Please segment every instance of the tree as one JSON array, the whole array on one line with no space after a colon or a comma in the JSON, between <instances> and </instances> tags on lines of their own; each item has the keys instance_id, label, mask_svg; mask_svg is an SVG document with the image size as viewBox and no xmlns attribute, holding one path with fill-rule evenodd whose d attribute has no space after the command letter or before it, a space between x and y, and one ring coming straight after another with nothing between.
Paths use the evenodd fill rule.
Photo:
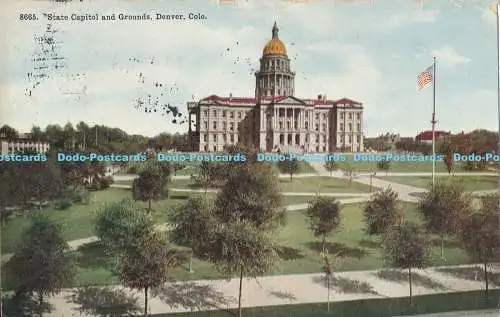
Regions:
<instances>
[{"instance_id":1,"label":"tree","mask_svg":"<svg viewBox=\"0 0 500 317\"><path fill-rule=\"evenodd\" d=\"M215 232L214 247L212 259L218 271L224 274L228 279L232 278L235 274L239 274L238 309L238 316L242 317L242 308L241 303L242 299L243 277L247 276L255 278L264 274L274 267L278 260L276 249L276 245L272 234L258 229L252 223L247 220L236 220L235 222L229 223L225 223Z\"/></svg>"},{"instance_id":2,"label":"tree","mask_svg":"<svg viewBox=\"0 0 500 317\"><path fill-rule=\"evenodd\" d=\"M353 167L350 163L346 162L345 163L343 168L344 176L348 178L349 182L349 186L352 186L352 179L353 181L355 171Z\"/></svg>"},{"instance_id":3,"label":"tree","mask_svg":"<svg viewBox=\"0 0 500 317\"><path fill-rule=\"evenodd\" d=\"M176 176L177 171L179 171L185 168L186 166L186 164L178 162L177 162L172 165L174 173L174 176Z\"/></svg>"},{"instance_id":4,"label":"tree","mask_svg":"<svg viewBox=\"0 0 500 317\"><path fill-rule=\"evenodd\" d=\"M366 225L366 231L368 235L380 235L384 233L394 225L397 224L402 217L398 207L398 194L389 187L388 188L379 190L373 194L372 198L366 204L363 209L363 214Z\"/></svg>"},{"instance_id":5,"label":"tree","mask_svg":"<svg viewBox=\"0 0 500 317\"><path fill-rule=\"evenodd\" d=\"M213 238L205 237L211 244L209 259L214 263L217 269L229 278L239 272L240 283L239 290L239 313L241 317L241 301L242 281L244 276L255 277L267 272L277 261L276 246L274 239L277 229L286 221L286 213L281 204L281 195L278 184L278 178L271 165L259 164L244 164L235 169L217 196L214 205L214 219Z\"/></svg>"},{"instance_id":6,"label":"tree","mask_svg":"<svg viewBox=\"0 0 500 317\"><path fill-rule=\"evenodd\" d=\"M152 230L154 224L150 216L146 214L130 199L126 199L121 201L112 203L105 206L98 212L96 220L95 231L100 240L108 250L113 252L122 251L137 244L137 240Z\"/></svg>"},{"instance_id":7,"label":"tree","mask_svg":"<svg viewBox=\"0 0 500 317\"><path fill-rule=\"evenodd\" d=\"M168 277L167 268L170 258L166 236L157 231L153 231L140 238L137 247L130 248L122 255L119 266L118 274L123 284L131 288L144 291L144 316L148 316L148 298L149 290L153 289L162 285L166 282Z\"/></svg>"},{"instance_id":8,"label":"tree","mask_svg":"<svg viewBox=\"0 0 500 317\"><path fill-rule=\"evenodd\" d=\"M485 292L488 293L489 284L488 273L488 265L497 259L496 257L500 252L500 234L498 226L500 222L499 215L497 211L498 207L498 195L493 195L483 199L481 208L467 217L462 218L463 224L460 233L460 239L465 250L472 260L483 264L485 281Z\"/></svg>"},{"instance_id":9,"label":"tree","mask_svg":"<svg viewBox=\"0 0 500 317\"><path fill-rule=\"evenodd\" d=\"M290 176L290 181L294 180L293 179L293 174L296 174L299 170L299 163L297 159L288 154L285 154L285 159L281 161L281 159L278 163L278 167L281 172L282 173L291 175Z\"/></svg>"},{"instance_id":10,"label":"tree","mask_svg":"<svg viewBox=\"0 0 500 317\"><path fill-rule=\"evenodd\" d=\"M460 184L452 182L443 182L435 184L434 188L429 187L428 191L420 200L418 204L418 210L423 217L427 230L432 233L437 234L441 237L441 256L444 260L444 240L446 235L453 235L457 233L460 225L459 219L465 214L469 214L472 207L472 200L470 196L464 192L463 188Z\"/></svg>"},{"instance_id":11,"label":"tree","mask_svg":"<svg viewBox=\"0 0 500 317\"><path fill-rule=\"evenodd\" d=\"M330 173L330 176L333 174L331 173L338 169L338 165L336 161L332 160L327 160L324 164L325 169Z\"/></svg>"},{"instance_id":12,"label":"tree","mask_svg":"<svg viewBox=\"0 0 500 317\"><path fill-rule=\"evenodd\" d=\"M173 210L169 217L169 222L172 226L169 236L172 242L182 246L190 247L192 250L189 267L190 273L192 270L192 259L193 253L202 258L207 258L212 241L210 240L213 235L213 231L216 225L213 213L213 202L205 198L197 197L190 197L186 203Z\"/></svg>"},{"instance_id":13,"label":"tree","mask_svg":"<svg viewBox=\"0 0 500 317\"><path fill-rule=\"evenodd\" d=\"M383 159L377 163L377 167L380 171L381 170L385 171L386 175L387 175L390 168L390 161Z\"/></svg>"},{"instance_id":14,"label":"tree","mask_svg":"<svg viewBox=\"0 0 500 317\"><path fill-rule=\"evenodd\" d=\"M383 247L384 255L388 263L394 267L408 270L409 293L410 305L412 304L412 269L417 268L421 269L427 266L429 259L429 243L426 237L418 226L413 223L406 221L397 226L393 226L384 237L383 242Z\"/></svg>"},{"instance_id":15,"label":"tree","mask_svg":"<svg viewBox=\"0 0 500 317\"><path fill-rule=\"evenodd\" d=\"M443 162L445 164L448 174L451 175L454 169L454 164L453 153L458 151L457 150L457 145L453 142L452 138L448 137L443 142L440 146L440 152L444 155Z\"/></svg>"},{"instance_id":16,"label":"tree","mask_svg":"<svg viewBox=\"0 0 500 317\"><path fill-rule=\"evenodd\" d=\"M50 221L46 215L42 214L34 217L30 228L22 235L21 242L17 250L6 265L9 281L15 290L21 293L36 293L38 297L39 307L44 307L44 297L58 293L64 287L72 284L76 272L73 258L69 246L62 236L61 230L60 226ZM42 316L44 311L40 308L39 316Z\"/></svg>"},{"instance_id":17,"label":"tree","mask_svg":"<svg viewBox=\"0 0 500 317\"><path fill-rule=\"evenodd\" d=\"M278 177L275 173L271 165L250 164L242 166L235 174L231 175L227 182L221 189L215 201L214 214L222 223L228 223L238 220L247 220L254 224L257 228L264 230L274 230L284 223L286 216L285 210L282 207L282 196L279 188Z\"/></svg>"},{"instance_id":18,"label":"tree","mask_svg":"<svg viewBox=\"0 0 500 317\"><path fill-rule=\"evenodd\" d=\"M165 195L166 182L165 177L162 170L153 164L149 163L141 172L140 170L138 177L133 180L132 190L134 199L143 201L148 203L148 212L151 213L151 204L152 200L156 200L164 197Z\"/></svg>"},{"instance_id":19,"label":"tree","mask_svg":"<svg viewBox=\"0 0 500 317\"><path fill-rule=\"evenodd\" d=\"M332 197L318 196L310 203L305 213L308 218L309 218L310 228L314 233L315 237L321 237L322 248L322 252L325 252L326 246L326 238L339 226L341 218L340 214L341 208L340 204Z\"/></svg>"}]
</instances>

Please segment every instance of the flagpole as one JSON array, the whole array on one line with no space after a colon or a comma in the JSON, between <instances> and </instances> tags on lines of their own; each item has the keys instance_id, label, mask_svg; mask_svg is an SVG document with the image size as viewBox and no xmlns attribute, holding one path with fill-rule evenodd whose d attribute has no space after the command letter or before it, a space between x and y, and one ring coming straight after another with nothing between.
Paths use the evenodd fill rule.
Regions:
<instances>
[{"instance_id":1,"label":"flagpole","mask_svg":"<svg viewBox=\"0 0 500 317\"><path fill-rule=\"evenodd\" d=\"M432 78L433 86L433 107L431 125L432 123L432 178L432 188L434 188L435 184L435 163L436 165L435 158L436 155L435 150L435 128L436 122L435 118L436 96L436 57L433 57L433 74Z\"/></svg>"}]
</instances>

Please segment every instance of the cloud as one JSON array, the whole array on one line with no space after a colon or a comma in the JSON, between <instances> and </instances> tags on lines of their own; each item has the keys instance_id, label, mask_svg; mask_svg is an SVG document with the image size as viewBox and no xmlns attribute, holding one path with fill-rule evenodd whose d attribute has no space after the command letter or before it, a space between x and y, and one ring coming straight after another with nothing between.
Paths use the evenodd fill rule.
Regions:
<instances>
[{"instance_id":1,"label":"cloud","mask_svg":"<svg viewBox=\"0 0 500 317\"><path fill-rule=\"evenodd\" d=\"M453 67L469 63L471 59L461 55L452 47L448 46L443 47L431 50L430 55L436 57L439 61L440 65L443 65L447 67Z\"/></svg>"},{"instance_id":2,"label":"cloud","mask_svg":"<svg viewBox=\"0 0 500 317\"><path fill-rule=\"evenodd\" d=\"M385 23L382 23L385 29L392 30L398 29L403 27L410 26L414 24L421 24L436 23L438 15L438 11L430 10L404 10L393 14L389 17Z\"/></svg>"}]
</instances>

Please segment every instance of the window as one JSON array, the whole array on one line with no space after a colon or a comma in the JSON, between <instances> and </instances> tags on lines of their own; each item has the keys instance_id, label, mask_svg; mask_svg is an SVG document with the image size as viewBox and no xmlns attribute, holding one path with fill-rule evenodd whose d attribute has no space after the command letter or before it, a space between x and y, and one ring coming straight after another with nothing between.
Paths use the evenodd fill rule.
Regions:
<instances>
[{"instance_id":1,"label":"window","mask_svg":"<svg viewBox=\"0 0 500 317\"><path fill-rule=\"evenodd\" d=\"M316 136L316 143L319 143L320 141L320 136L318 133Z\"/></svg>"},{"instance_id":2,"label":"window","mask_svg":"<svg viewBox=\"0 0 500 317\"><path fill-rule=\"evenodd\" d=\"M279 121L279 129L283 129L283 122L281 121Z\"/></svg>"},{"instance_id":3,"label":"window","mask_svg":"<svg viewBox=\"0 0 500 317\"><path fill-rule=\"evenodd\" d=\"M238 114L238 118L241 119L242 115L241 111L239 111Z\"/></svg>"},{"instance_id":4,"label":"window","mask_svg":"<svg viewBox=\"0 0 500 317\"><path fill-rule=\"evenodd\" d=\"M310 135L308 134L306 134L305 139L305 140L306 143L310 142Z\"/></svg>"},{"instance_id":5,"label":"window","mask_svg":"<svg viewBox=\"0 0 500 317\"><path fill-rule=\"evenodd\" d=\"M202 113L204 113L204 117L207 117L208 115L208 111L206 110Z\"/></svg>"},{"instance_id":6,"label":"window","mask_svg":"<svg viewBox=\"0 0 500 317\"><path fill-rule=\"evenodd\" d=\"M359 123L357 123L357 132L360 132L361 130L361 124Z\"/></svg>"},{"instance_id":7,"label":"window","mask_svg":"<svg viewBox=\"0 0 500 317\"><path fill-rule=\"evenodd\" d=\"M308 127L308 123L309 122L305 121L305 129L306 129L310 128Z\"/></svg>"},{"instance_id":8,"label":"window","mask_svg":"<svg viewBox=\"0 0 500 317\"><path fill-rule=\"evenodd\" d=\"M361 114L359 113L356 114L356 119L359 120L361 119Z\"/></svg>"},{"instance_id":9,"label":"window","mask_svg":"<svg viewBox=\"0 0 500 317\"><path fill-rule=\"evenodd\" d=\"M226 116L227 111L224 110L222 113L222 117L225 118Z\"/></svg>"},{"instance_id":10,"label":"window","mask_svg":"<svg viewBox=\"0 0 500 317\"><path fill-rule=\"evenodd\" d=\"M343 132L344 130L344 125L345 124L341 123L340 122L339 131Z\"/></svg>"},{"instance_id":11,"label":"window","mask_svg":"<svg viewBox=\"0 0 500 317\"><path fill-rule=\"evenodd\" d=\"M281 145L284 145L284 134L280 134L279 140L281 141L279 141Z\"/></svg>"},{"instance_id":12,"label":"window","mask_svg":"<svg viewBox=\"0 0 500 317\"><path fill-rule=\"evenodd\" d=\"M225 133L223 136L223 142L226 143L227 141L227 136Z\"/></svg>"},{"instance_id":13,"label":"window","mask_svg":"<svg viewBox=\"0 0 500 317\"><path fill-rule=\"evenodd\" d=\"M234 143L234 134L231 134L230 137L230 142L233 143Z\"/></svg>"},{"instance_id":14,"label":"window","mask_svg":"<svg viewBox=\"0 0 500 317\"><path fill-rule=\"evenodd\" d=\"M223 130L226 130L227 129L227 125L226 122L223 122Z\"/></svg>"},{"instance_id":15,"label":"window","mask_svg":"<svg viewBox=\"0 0 500 317\"><path fill-rule=\"evenodd\" d=\"M326 152L326 146L323 146L323 152Z\"/></svg>"},{"instance_id":16,"label":"window","mask_svg":"<svg viewBox=\"0 0 500 317\"><path fill-rule=\"evenodd\" d=\"M316 152L319 152L319 146L316 146Z\"/></svg>"},{"instance_id":17,"label":"window","mask_svg":"<svg viewBox=\"0 0 500 317\"><path fill-rule=\"evenodd\" d=\"M356 139L358 144L362 143L360 142L361 138L360 135L357 135Z\"/></svg>"},{"instance_id":18,"label":"window","mask_svg":"<svg viewBox=\"0 0 500 317\"><path fill-rule=\"evenodd\" d=\"M298 129L299 127L297 119L294 123L295 129Z\"/></svg>"},{"instance_id":19,"label":"window","mask_svg":"<svg viewBox=\"0 0 500 317\"><path fill-rule=\"evenodd\" d=\"M327 116L326 113L323 113L323 119L326 119Z\"/></svg>"},{"instance_id":20,"label":"window","mask_svg":"<svg viewBox=\"0 0 500 317\"><path fill-rule=\"evenodd\" d=\"M290 121L287 121L287 129L290 130L291 129L291 125Z\"/></svg>"},{"instance_id":21,"label":"window","mask_svg":"<svg viewBox=\"0 0 500 317\"><path fill-rule=\"evenodd\" d=\"M352 130L352 124L350 123L348 124L348 128L347 132L351 132Z\"/></svg>"},{"instance_id":22,"label":"window","mask_svg":"<svg viewBox=\"0 0 500 317\"><path fill-rule=\"evenodd\" d=\"M217 110L213 110L213 116L217 116Z\"/></svg>"},{"instance_id":23,"label":"window","mask_svg":"<svg viewBox=\"0 0 500 317\"><path fill-rule=\"evenodd\" d=\"M315 131L319 131L319 124L315 124Z\"/></svg>"},{"instance_id":24,"label":"window","mask_svg":"<svg viewBox=\"0 0 500 317\"><path fill-rule=\"evenodd\" d=\"M323 123L322 128L323 132L326 132L326 125L327 124Z\"/></svg>"},{"instance_id":25,"label":"window","mask_svg":"<svg viewBox=\"0 0 500 317\"><path fill-rule=\"evenodd\" d=\"M208 150L208 145L204 145L204 151L207 152Z\"/></svg>"},{"instance_id":26,"label":"window","mask_svg":"<svg viewBox=\"0 0 500 317\"><path fill-rule=\"evenodd\" d=\"M230 130L233 131L234 129L234 124L232 121L230 124Z\"/></svg>"},{"instance_id":27,"label":"window","mask_svg":"<svg viewBox=\"0 0 500 317\"><path fill-rule=\"evenodd\" d=\"M300 135L296 134L295 139L295 145L300 145Z\"/></svg>"},{"instance_id":28,"label":"window","mask_svg":"<svg viewBox=\"0 0 500 317\"><path fill-rule=\"evenodd\" d=\"M204 142L207 142L208 138L207 134L204 134L203 137Z\"/></svg>"},{"instance_id":29,"label":"window","mask_svg":"<svg viewBox=\"0 0 500 317\"><path fill-rule=\"evenodd\" d=\"M324 135L322 135L322 142L326 142L326 136Z\"/></svg>"},{"instance_id":30,"label":"window","mask_svg":"<svg viewBox=\"0 0 500 317\"><path fill-rule=\"evenodd\" d=\"M217 122L215 121L213 121L213 129L217 129Z\"/></svg>"},{"instance_id":31,"label":"window","mask_svg":"<svg viewBox=\"0 0 500 317\"><path fill-rule=\"evenodd\" d=\"M217 151L217 147L215 146L213 146L213 151L216 152Z\"/></svg>"},{"instance_id":32,"label":"window","mask_svg":"<svg viewBox=\"0 0 500 317\"><path fill-rule=\"evenodd\" d=\"M230 110L229 115L231 119L234 118L234 113L235 112L231 111Z\"/></svg>"},{"instance_id":33,"label":"window","mask_svg":"<svg viewBox=\"0 0 500 317\"><path fill-rule=\"evenodd\" d=\"M352 143L352 137L350 134L348 137L348 144Z\"/></svg>"},{"instance_id":34,"label":"window","mask_svg":"<svg viewBox=\"0 0 500 317\"><path fill-rule=\"evenodd\" d=\"M315 118L317 120L319 120L319 113L316 113Z\"/></svg>"},{"instance_id":35,"label":"window","mask_svg":"<svg viewBox=\"0 0 500 317\"><path fill-rule=\"evenodd\" d=\"M204 121L204 130L208 130L208 121Z\"/></svg>"},{"instance_id":36,"label":"window","mask_svg":"<svg viewBox=\"0 0 500 317\"><path fill-rule=\"evenodd\" d=\"M348 119L351 120L352 120L353 116L353 114L351 113L348 114Z\"/></svg>"},{"instance_id":37,"label":"window","mask_svg":"<svg viewBox=\"0 0 500 317\"><path fill-rule=\"evenodd\" d=\"M217 142L217 136L215 133L213 136L213 141L216 142Z\"/></svg>"},{"instance_id":38,"label":"window","mask_svg":"<svg viewBox=\"0 0 500 317\"><path fill-rule=\"evenodd\" d=\"M288 136L288 145L292 145L292 136L290 133Z\"/></svg>"},{"instance_id":39,"label":"window","mask_svg":"<svg viewBox=\"0 0 500 317\"><path fill-rule=\"evenodd\" d=\"M344 119L344 113L340 113L339 115L339 119L342 120Z\"/></svg>"}]
</instances>

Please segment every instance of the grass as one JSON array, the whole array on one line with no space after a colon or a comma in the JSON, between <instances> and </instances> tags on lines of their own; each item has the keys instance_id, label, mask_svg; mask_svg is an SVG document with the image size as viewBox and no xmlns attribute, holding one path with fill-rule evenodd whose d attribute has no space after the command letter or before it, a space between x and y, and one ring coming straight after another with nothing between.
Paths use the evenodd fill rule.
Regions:
<instances>
[{"instance_id":1,"label":"grass","mask_svg":"<svg viewBox=\"0 0 500 317\"><path fill-rule=\"evenodd\" d=\"M342 212L343 218L340 228L327 239L327 246L330 254L338 254L334 266L334 271L373 270L387 268L381 256L380 243L377 239L368 237L364 233L364 227L362 215L362 204L344 205ZM309 228L307 219L302 211L290 211L287 224L278 234L278 253L282 260L279 267L273 271L269 272L269 275L319 273L322 269L322 262L320 256L320 244L319 239L315 238ZM115 265L114 260L106 256L99 244L95 243L84 246L76 251L79 259L78 270L78 285L96 284L100 285L113 284L118 282L113 273ZM193 265L194 273L189 273L187 264L170 269L171 277L177 280L218 279L223 278L221 274L217 272L211 263L194 258ZM451 242L445 244L446 265L451 265L469 263L467 255L455 244ZM415 209L415 205L410 203L402 203L402 208L407 219L419 221ZM432 249L432 260L435 265L442 265L440 253L440 243L436 242Z\"/></svg>"},{"instance_id":2,"label":"grass","mask_svg":"<svg viewBox=\"0 0 500 317\"><path fill-rule=\"evenodd\" d=\"M105 191L92 192L89 205L74 205L66 210L62 210L46 209L47 213L52 220L62 226L64 239L70 240L88 237L94 235L93 230L93 226L95 211L102 207L104 204L120 200L130 196L130 194L121 190L110 189ZM30 220L29 216L18 216L10 219L6 225L2 228L1 237L2 241L1 250L1 254L9 253L15 250L20 239L21 234L30 226Z\"/></svg>"},{"instance_id":3,"label":"grass","mask_svg":"<svg viewBox=\"0 0 500 317\"><path fill-rule=\"evenodd\" d=\"M335 193L369 193L370 189L368 185L361 184L354 181L350 184L348 180L330 177L309 177L305 178L296 178L291 181L288 179L280 179L280 187L282 192L307 192L316 193L318 189L322 192L326 193L330 192Z\"/></svg>"},{"instance_id":4,"label":"grass","mask_svg":"<svg viewBox=\"0 0 500 317\"><path fill-rule=\"evenodd\" d=\"M94 235L94 223L96 211L102 208L105 204L131 197L130 190L116 189L112 188L105 191L92 192L91 203L87 205L74 205L66 210L59 210L47 209L46 212L51 219L62 226L62 234L67 241L89 237ZM1 248L1 254L11 253L15 250L20 240L21 235L30 225L30 216L18 216L10 219L6 225L2 228L1 237L2 241ZM172 192L168 199L156 201L152 202L152 209L156 211L154 215L156 222L161 223L166 222L167 210L184 202L188 197L196 195L202 195L202 193L178 193ZM138 203L146 209L147 203L140 202Z\"/></svg>"},{"instance_id":5,"label":"grass","mask_svg":"<svg viewBox=\"0 0 500 317\"><path fill-rule=\"evenodd\" d=\"M348 180L330 177L312 176L313 177L293 178L291 182L289 178L279 178L279 185L282 192L306 192L315 194L319 190L324 193L369 193L370 189L368 185L361 184L354 181L350 184ZM194 186L193 182L189 179L175 179L167 185L171 188L188 189L201 189ZM114 184L129 185L133 183L129 181L118 181Z\"/></svg>"},{"instance_id":6,"label":"grass","mask_svg":"<svg viewBox=\"0 0 500 317\"><path fill-rule=\"evenodd\" d=\"M449 181L456 182L462 185L466 191L470 191L487 190L494 189L498 188L498 177L492 176L454 176L450 177L446 176L441 176L436 179L439 182L445 182ZM379 177L379 178L397 183L414 186L414 187L427 188L430 183L431 183L432 179L431 177L423 176L414 177L396 176L389 176L385 177Z\"/></svg>"},{"instance_id":7,"label":"grass","mask_svg":"<svg viewBox=\"0 0 500 317\"><path fill-rule=\"evenodd\" d=\"M331 303L330 311L327 311L327 303L285 305L279 306L244 308L242 316L249 317L308 317L312 316L317 317L373 317L404 316L420 314L430 314L434 313L490 309L496 308L500 294L500 290L491 291L490 297L486 299L483 292L476 291L417 296L413 297L413 306L409 305L408 298L396 298L368 299L338 302ZM234 316L235 310L196 312L152 315L152 317L221 317Z\"/></svg>"}]
</instances>

